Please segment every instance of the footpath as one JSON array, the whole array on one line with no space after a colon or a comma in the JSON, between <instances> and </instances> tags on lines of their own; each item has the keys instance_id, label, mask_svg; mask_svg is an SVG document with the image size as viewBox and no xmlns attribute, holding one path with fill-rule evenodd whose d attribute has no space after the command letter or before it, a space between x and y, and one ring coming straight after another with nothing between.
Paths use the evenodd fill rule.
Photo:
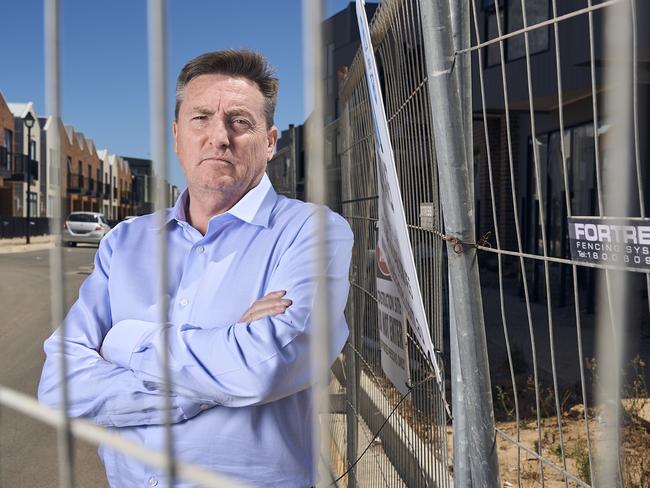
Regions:
<instances>
[{"instance_id":1,"label":"footpath","mask_svg":"<svg viewBox=\"0 0 650 488\"><path fill-rule=\"evenodd\" d=\"M54 236L48 235L43 235L39 236L34 236L30 237L30 244L28 245L24 242L26 241L25 237L15 238L0 238L0 254L16 253L49 249L53 248L55 244L55 240Z\"/></svg>"}]
</instances>

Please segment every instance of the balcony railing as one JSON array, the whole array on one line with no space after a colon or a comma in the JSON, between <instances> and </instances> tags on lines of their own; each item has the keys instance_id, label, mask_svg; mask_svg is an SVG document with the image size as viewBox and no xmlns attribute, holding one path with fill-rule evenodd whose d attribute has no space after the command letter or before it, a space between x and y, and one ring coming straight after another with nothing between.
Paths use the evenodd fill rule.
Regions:
<instances>
[{"instance_id":1,"label":"balcony railing","mask_svg":"<svg viewBox=\"0 0 650 488\"><path fill-rule=\"evenodd\" d=\"M101 181L96 181L95 190L95 194L94 192L95 197L99 198L103 198L104 194L104 183Z\"/></svg>"},{"instance_id":2,"label":"balcony railing","mask_svg":"<svg viewBox=\"0 0 650 488\"><path fill-rule=\"evenodd\" d=\"M82 174L74 173L68 173L67 178L67 193L83 193L84 189L84 177Z\"/></svg>"},{"instance_id":3,"label":"balcony railing","mask_svg":"<svg viewBox=\"0 0 650 488\"><path fill-rule=\"evenodd\" d=\"M95 180L92 178L87 178L87 181L85 194L88 196L93 196L95 192Z\"/></svg>"},{"instance_id":4,"label":"balcony railing","mask_svg":"<svg viewBox=\"0 0 650 488\"><path fill-rule=\"evenodd\" d=\"M39 176L39 163L37 160L29 159L27 155L9 152L6 147L0 145L0 177L2 177L14 181L26 181L28 167L30 172L31 181L38 180Z\"/></svg>"}]
</instances>

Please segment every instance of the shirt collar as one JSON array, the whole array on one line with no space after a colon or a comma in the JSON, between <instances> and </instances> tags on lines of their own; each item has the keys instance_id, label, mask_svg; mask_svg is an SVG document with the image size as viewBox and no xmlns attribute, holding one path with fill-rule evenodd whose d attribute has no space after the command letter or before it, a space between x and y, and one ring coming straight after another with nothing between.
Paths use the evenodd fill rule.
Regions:
<instances>
[{"instance_id":1,"label":"shirt collar","mask_svg":"<svg viewBox=\"0 0 650 488\"><path fill-rule=\"evenodd\" d=\"M247 192L227 213L247 223L264 227L268 227L270 215L277 196L268 176L265 172L259 184ZM164 221L164 225L168 224L173 220L180 222L187 222L186 208L189 197L189 190L185 188L176 201L172 208L167 210L167 214Z\"/></svg>"}]
</instances>

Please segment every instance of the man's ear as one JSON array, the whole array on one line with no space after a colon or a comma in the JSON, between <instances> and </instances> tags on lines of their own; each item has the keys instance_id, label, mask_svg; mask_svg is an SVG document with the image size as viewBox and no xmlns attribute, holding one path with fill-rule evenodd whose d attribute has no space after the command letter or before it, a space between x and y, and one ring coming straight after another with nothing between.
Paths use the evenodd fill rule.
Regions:
<instances>
[{"instance_id":1,"label":"man's ear","mask_svg":"<svg viewBox=\"0 0 650 488\"><path fill-rule=\"evenodd\" d=\"M278 137L278 130L276 126L272 126L267 132L267 161L271 160L275 153Z\"/></svg>"},{"instance_id":2,"label":"man's ear","mask_svg":"<svg viewBox=\"0 0 650 488\"><path fill-rule=\"evenodd\" d=\"M178 153L178 126L176 121L174 121L172 125L173 138L174 142L173 147L175 153Z\"/></svg>"}]
</instances>

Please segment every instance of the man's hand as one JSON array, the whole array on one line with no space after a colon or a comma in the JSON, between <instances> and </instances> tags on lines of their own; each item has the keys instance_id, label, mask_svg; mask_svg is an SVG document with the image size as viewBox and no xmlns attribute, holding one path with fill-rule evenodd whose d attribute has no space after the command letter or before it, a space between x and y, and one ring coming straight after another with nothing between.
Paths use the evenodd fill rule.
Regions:
<instances>
[{"instance_id":1,"label":"man's hand","mask_svg":"<svg viewBox=\"0 0 650 488\"><path fill-rule=\"evenodd\" d=\"M265 317L269 317L279 315L285 312L286 310L293 302L289 299L283 299L282 297L286 294L286 290L279 290L268 294L254 302L245 312L239 320L239 322L248 323L258 320Z\"/></svg>"}]
</instances>

